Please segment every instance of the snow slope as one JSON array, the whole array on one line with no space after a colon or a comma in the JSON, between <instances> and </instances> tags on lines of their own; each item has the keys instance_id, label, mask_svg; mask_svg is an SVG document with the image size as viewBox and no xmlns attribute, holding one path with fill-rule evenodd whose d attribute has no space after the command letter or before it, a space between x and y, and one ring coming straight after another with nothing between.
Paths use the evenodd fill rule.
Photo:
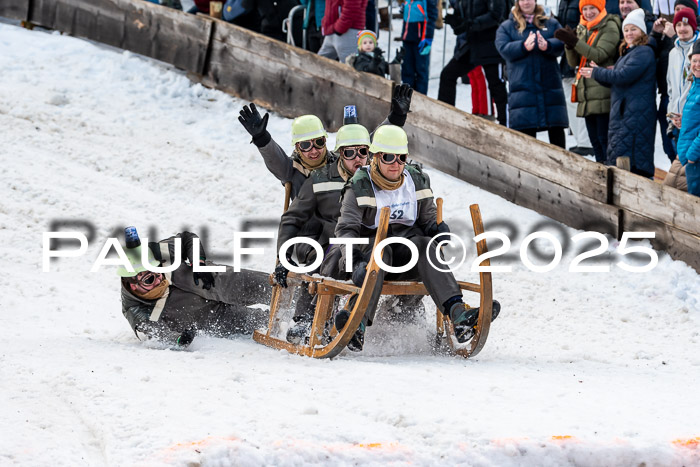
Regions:
<instances>
[{"instance_id":1,"label":"snow slope","mask_svg":"<svg viewBox=\"0 0 700 467\"><path fill-rule=\"evenodd\" d=\"M190 83L181 73L137 56L68 37L0 24L0 128L0 157L3 177L0 186L0 256L5 272L0 278L0 465L245 465L358 464L563 465L700 465L700 406L696 403L700 379L700 278L694 270L660 252L658 266L649 273L628 273L614 265L617 242L612 239L603 260L612 265L609 273L570 273L567 268L578 251L568 247L560 266L548 273L533 273L516 256L508 262L514 272L494 274L494 294L504 306L483 352L472 360L433 355L428 344L435 315L428 313L411 326L383 321L369 329L365 352L346 352L332 362L311 360L268 349L243 336L228 340L199 336L187 352L137 341L120 312L118 281L112 266L88 272L106 239L127 224L161 238L186 228L210 233L205 245L212 254L230 258L234 232L253 219L273 222L281 215L282 192L236 119L243 101ZM454 230L468 240L468 203L479 202L486 224L510 234L515 253L525 235L544 221L559 238L571 238L577 232L458 180L428 169L437 195L445 197L445 218ZM42 273L42 234L59 220L84 221L96 228L86 256L53 261L49 273ZM290 121L272 114L269 127L276 140L290 150ZM265 255L251 257L246 266L271 271L275 254L268 245ZM471 247L459 279L476 280L468 268L475 255ZM276 230L258 223L257 230Z\"/></svg>"}]
</instances>

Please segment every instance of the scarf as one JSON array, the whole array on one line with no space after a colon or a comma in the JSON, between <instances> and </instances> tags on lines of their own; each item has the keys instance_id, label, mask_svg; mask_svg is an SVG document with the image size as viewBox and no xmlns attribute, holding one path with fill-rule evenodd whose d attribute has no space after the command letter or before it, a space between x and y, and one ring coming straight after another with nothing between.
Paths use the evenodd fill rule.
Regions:
<instances>
[{"instance_id":1,"label":"scarf","mask_svg":"<svg viewBox=\"0 0 700 467\"><path fill-rule=\"evenodd\" d=\"M343 162L342 156L338 158L337 167L340 175L346 183L350 178L354 175L350 173L345 166Z\"/></svg>"},{"instance_id":2,"label":"scarf","mask_svg":"<svg viewBox=\"0 0 700 467\"><path fill-rule=\"evenodd\" d=\"M372 159L371 163L371 167L370 171L372 182L376 185L382 190L392 191L398 188L403 184L405 175L402 173L400 177L397 181L392 181L388 179L383 175L379 169L379 159L376 155Z\"/></svg>"},{"instance_id":3,"label":"scarf","mask_svg":"<svg viewBox=\"0 0 700 467\"><path fill-rule=\"evenodd\" d=\"M162 297L169 286L170 285L167 279L163 278L160 284L151 290L145 293L141 293L132 289L131 291L134 295L142 299L147 300L156 300Z\"/></svg>"},{"instance_id":4,"label":"scarf","mask_svg":"<svg viewBox=\"0 0 700 467\"><path fill-rule=\"evenodd\" d=\"M606 9L603 9L594 19L590 21L586 21L583 16L582 14L580 17L580 23L584 26L589 30L599 24L602 20L607 14L607 13Z\"/></svg>"},{"instance_id":5,"label":"scarf","mask_svg":"<svg viewBox=\"0 0 700 467\"><path fill-rule=\"evenodd\" d=\"M535 15L533 14L527 15L529 14L523 14L524 17L528 23L533 23L533 22Z\"/></svg>"}]
</instances>

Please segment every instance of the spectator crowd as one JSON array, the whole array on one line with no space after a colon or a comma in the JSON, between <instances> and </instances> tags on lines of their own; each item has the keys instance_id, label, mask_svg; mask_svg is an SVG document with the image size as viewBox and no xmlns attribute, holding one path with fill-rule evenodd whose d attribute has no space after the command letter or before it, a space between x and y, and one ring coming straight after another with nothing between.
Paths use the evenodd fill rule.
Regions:
<instances>
[{"instance_id":1,"label":"spectator crowd","mask_svg":"<svg viewBox=\"0 0 700 467\"><path fill-rule=\"evenodd\" d=\"M700 197L700 106L700 53L697 0L626 0L559 0L556 12L534 0L450 0L445 18L439 0L399 0L403 22L401 33L402 48L391 63L401 66L401 82L426 95L428 89L430 56L435 28L447 24L458 37L453 56L440 73L438 100L455 105L457 79L472 84L472 112L533 137L539 132L547 132L550 143L566 149L566 134L569 130L576 144L568 149L578 154L594 156L599 163L621 167L646 178L655 177L654 158L657 122L662 146L672 165L663 183ZM301 4L304 47L325 57L346 63L358 70L382 76L389 75L390 66L376 42L381 19L386 23L386 11L379 15L376 0L226 0L221 2L223 19L285 42L291 33L283 32L283 23L292 9ZM209 0L195 0L191 13L211 14ZM180 0L148 0L181 10ZM286 27L294 27L293 20Z\"/></svg>"}]
</instances>

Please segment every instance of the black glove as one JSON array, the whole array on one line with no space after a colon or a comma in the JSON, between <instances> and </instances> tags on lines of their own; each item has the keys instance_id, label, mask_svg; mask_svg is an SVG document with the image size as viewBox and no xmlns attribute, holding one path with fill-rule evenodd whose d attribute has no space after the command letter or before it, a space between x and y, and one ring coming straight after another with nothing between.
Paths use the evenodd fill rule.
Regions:
<instances>
[{"instance_id":1,"label":"black glove","mask_svg":"<svg viewBox=\"0 0 700 467\"><path fill-rule=\"evenodd\" d=\"M405 51L404 47L403 47L396 49L396 54L394 59L392 60L391 64L401 64L405 55Z\"/></svg>"},{"instance_id":2,"label":"black glove","mask_svg":"<svg viewBox=\"0 0 700 467\"><path fill-rule=\"evenodd\" d=\"M406 118L409 111L413 92L413 89L407 84L402 84L395 87L392 98L391 107L391 112L388 119L393 125L402 126L405 124Z\"/></svg>"},{"instance_id":3,"label":"black glove","mask_svg":"<svg viewBox=\"0 0 700 467\"><path fill-rule=\"evenodd\" d=\"M243 109L240 112L239 121L253 138L251 142L255 143L259 148L265 145L270 141L266 137L270 138L266 128L269 117L269 113L266 113L264 117L261 117L254 103L252 103L248 106L243 105ZM264 139L268 140L264 144L260 144Z\"/></svg>"},{"instance_id":4,"label":"black glove","mask_svg":"<svg viewBox=\"0 0 700 467\"><path fill-rule=\"evenodd\" d=\"M366 275L368 262L364 261L360 261L355 267L352 274L352 280L353 284L359 287L362 287Z\"/></svg>"},{"instance_id":5,"label":"black glove","mask_svg":"<svg viewBox=\"0 0 700 467\"><path fill-rule=\"evenodd\" d=\"M449 14L444 17L444 22L452 28L455 35L458 35L468 31L471 27L473 21L463 18L459 15Z\"/></svg>"},{"instance_id":6,"label":"black glove","mask_svg":"<svg viewBox=\"0 0 700 467\"><path fill-rule=\"evenodd\" d=\"M573 49L578 42L578 38L575 31L569 26L565 26L567 27L558 29L554 33L554 37L558 39L564 43L568 49Z\"/></svg>"},{"instance_id":7,"label":"black glove","mask_svg":"<svg viewBox=\"0 0 700 467\"><path fill-rule=\"evenodd\" d=\"M667 138L672 139L674 139L674 135L673 135L675 127L675 125L671 122L669 122L666 130L666 134Z\"/></svg>"},{"instance_id":8,"label":"black glove","mask_svg":"<svg viewBox=\"0 0 700 467\"><path fill-rule=\"evenodd\" d=\"M177 345L181 347L187 347L194 339L196 335L196 331L191 329L187 329L189 330L185 330L178 338L177 341Z\"/></svg>"},{"instance_id":9,"label":"black glove","mask_svg":"<svg viewBox=\"0 0 700 467\"><path fill-rule=\"evenodd\" d=\"M274 272L275 282L284 288L288 287L287 281L287 277L289 272L289 270L280 263L276 267ZM298 266L295 262L289 258L287 260L292 266Z\"/></svg>"},{"instance_id":10,"label":"black glove","mask_svg":"<svg viewBox=\"0 0 700 467\"><path fill-rule=\"evenodd\" d=\"M199 280L201 280L203 289L208 290L212 289L210 288L215 286L215 280L214 276L212 272L193 272L194 285L199 286ZM202 262L200 265L204 265Z\"/></svg>"},{"instance_id":11,"label":"black glove","mask_svg":"<svg viewBox=\"0 0 700 467\"><path fill-rule=\"evenodd\" d=\"M433 222L425 228L425 235L429 237L433 237L439 234L446 233L450 232L449 226L444 222L437 224L437 222Z\"/></svg>"}]
</instances>

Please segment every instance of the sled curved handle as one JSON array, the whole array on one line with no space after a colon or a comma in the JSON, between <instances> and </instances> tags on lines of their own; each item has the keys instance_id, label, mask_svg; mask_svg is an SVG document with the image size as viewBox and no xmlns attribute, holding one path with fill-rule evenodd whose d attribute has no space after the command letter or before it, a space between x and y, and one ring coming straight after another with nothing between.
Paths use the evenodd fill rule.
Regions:
<instances>
[{"instance_id":1,"label":"sled curved handle","mask_svg":"<svg viewBox=\"0 0 700 467\"><path fill-rule=\"evenodd\" d=\"M291 194L292 186L291 182L286 182L284 186L285 188L285 192L284 207L283 212L285 212L288 210L290 203Z\"/></svg>"},{"instance_id":2,"label":"sled curved handle","mask_svg":"<svg viewBox=\"0 0 700 467\"><path fill-rule=\"evenodd\" d=\"M443 200L442 198L438 198L436 199L437 213L437 217L436 222L439 226L443 221L443 211L442 213L443 207Z\"/></svg>"}]
</instances>

